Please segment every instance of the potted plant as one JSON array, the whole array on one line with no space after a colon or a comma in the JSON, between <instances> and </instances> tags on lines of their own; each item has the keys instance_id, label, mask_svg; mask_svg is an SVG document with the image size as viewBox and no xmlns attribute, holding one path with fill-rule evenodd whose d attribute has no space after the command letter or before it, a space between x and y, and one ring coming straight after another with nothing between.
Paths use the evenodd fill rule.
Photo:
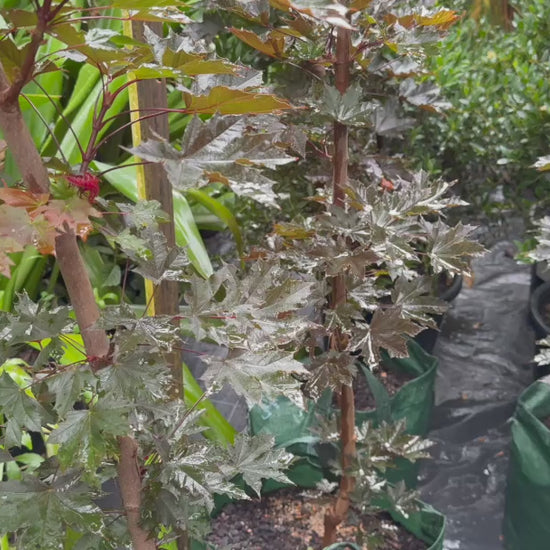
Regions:
<instances>
[{"instance_id":1,"label":"potted plant","mask_svg":"<svg viewBox=\"0 0 550 550\"><path fill-rule=\"evenodd\" d=\"M424 18L417 14L399 17L384 5L318 8L285 3L276 7L283 13L258 14L255 8L238 6L237 15L260 29L255 32L247 28L231 28L232 35L270 59L275 59L270 74L287 76L284 87L274 78L276 89L296 91L288 84L298 65L312 81L298 83L302 94L293 93L292 102L312 109L316 126L311 128L303 115L298 119L319 166L305 160L305 166L317 175L320 166L333 174L325 189L319 189L313 200L322 207L315 214L275 225L268 249L258 250L254 257L276 257L295 277L315 283L311 301L321 310L321 321L307 332L308 340L294 340L297 350L309 345L308 375L300 377L305 395L316 401L329 389L338 394L340 439L339 492L326 514L323 544L329 545L335 541L337 526L345 519L353 492L353 506L370 505L372 488L359 483L357 477L361 459L357 451L367 430L357 436L352 384L357 356L361 356L370 370L378 372L384 348L391 357L406 358L408 337L418 334L424 326L436 326L429 314L443 311L439 300L429 296L432 283L409 266L427 261L434 276L446 270L457 274L468 270L470 257L481 254L484 248L468 239L472 228L459 224L451 228L441 221L440 211L461 201L444 196L451 186L422 172L412 173L404 166L390 171L390 163L382 155L366 153L370 166L359 174L352 155L380 135L394 136L411 122L404 119L398 98L427 108L427 98L419 99L420 88L400 70L403 59L412 52L406 48L401 52L397 28L419 33L427 29L442 31L456 16L445 10ZM328 341L328 350L316 345L315 335ZM407 455L406 447L392 449L394 455ZM280 309L284 320L284 304Z\"/></svg>"}]
</instances>

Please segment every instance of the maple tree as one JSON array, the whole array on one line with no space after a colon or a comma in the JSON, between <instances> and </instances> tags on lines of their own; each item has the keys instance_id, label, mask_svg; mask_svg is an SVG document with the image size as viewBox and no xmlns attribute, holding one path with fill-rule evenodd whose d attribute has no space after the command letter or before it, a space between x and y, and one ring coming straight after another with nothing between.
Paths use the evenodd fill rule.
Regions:
<instances>
[{"instance_id":1,"label":"maple tree","mask_svg":"<svg viewBox=\"0 0 550 550\"><path fill-rule=\"evenodd\" d=\"M407 340L433 324L429 314L442 312L446 306L432 294L433 282L442 272L457 274L468 271L470 258L482 253L483 247L469 239L473 228L459 224L451 228L443 222L443 209L463 204L459 199L444 196L451 185L422 172L412 173L403 158L392 154L390 143L415 123L406 105L437 113L444 107L434 86L421 80L427 44L436 41L458 17L451 9L417 10L402 2L364 2L312 4L292 1L271 3L279 12L264 12L256 6L239 6L237 15L263 30L259 31L231 28L230 33L272 60L275 89L291 97L294 105L308 108L284 118L300 126L316 158L315 163L304 159L303 164L311 179L324 172L332 173L332 178L318 177L325 184L313 200L325 208L319 214L276 225L271 240L271 252L304 277L311 274L324 285L320 287L323 331L330 341L329 348L315 355L303 385L308 396L319 397L328 387L338 393L341 412L339 426L341 459L339 493L325 515L324 546L335 543L338 525L345 519L350 505L361 506L372 501L371 486L361 480L365 475L360 433L356 427L352 384L358 356L376 373L384 349L393 357L407 357ZM393 499L391 486L382 484L389 500ZM306 76L296 81L298 69Z\"/></svg>"}]
</instances>

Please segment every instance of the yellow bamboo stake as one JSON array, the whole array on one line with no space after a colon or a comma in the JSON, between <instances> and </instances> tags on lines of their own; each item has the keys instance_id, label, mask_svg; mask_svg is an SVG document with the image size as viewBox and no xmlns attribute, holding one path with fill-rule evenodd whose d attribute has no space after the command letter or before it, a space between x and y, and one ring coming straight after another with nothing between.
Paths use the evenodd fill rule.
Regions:
<instances>
[{"instance_id":1,"label":"yellow bamboo stake","mask_svg":"<svg viewBox=\"0 0 550 550\"><path fill-rule=\"evenodd\" d=\"M151 109L168 109L165 80L151 79L134 83L129 86L129 101L131 113L133 145L136 146L148 139L158 136L169 139L168 116L166 112L144 120L139 118L151 114ZM164 233L169 247L175 246L175 234L173 216L174 211L171 185L162 166L158 164L137 165L137 185L139 198L146 200L158 200L163 211L167 213L170 221L160 225L160 230ZM163 281L157 286L151 280L145 279L146 301L149 315L178 315L179 287L177 281ZM174 353L166 358L171 366L174 379L171 395L175 398L182 397L183 382L180 353ZM125 21L124 34L138 40L144 40L144 24L139 21ZM162 34L162 23L148 23L149 28L158 34ZM131 72L127 77L134 81L135 75Z\"/></svg>"}]
</instances>

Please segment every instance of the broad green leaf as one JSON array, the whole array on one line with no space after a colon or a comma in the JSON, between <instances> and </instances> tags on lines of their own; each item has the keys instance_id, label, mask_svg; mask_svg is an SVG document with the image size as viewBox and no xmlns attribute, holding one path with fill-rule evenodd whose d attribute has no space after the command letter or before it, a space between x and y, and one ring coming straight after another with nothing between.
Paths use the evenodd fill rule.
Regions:
<instances>
[{"instance_id":1,"label":"broad green leaf","mask_svg":"<svg viewBox=\"0 0 550 550\"><path fill-rule=\"evenodd\" d=\"M82 484L74 472L69 472L64 475L54 477L54 481L48 483L27 475L20 481L5 481L0 483L0 499L3 503L0 509L0 524L5 531L19 531L18 542L22 547L31 550L52 550L59 547L59 542L63 539L67 523L84 531L95 531L101 528L100 509L92 501L93 495L88 487Z\"/></svg>"},{"instance_id":2,"label":"broad green leaf","mask_svg":"<svg viewBox=\"0 0 550 550\"><path fill-rule=\"evenodd\" d=\"M21 388L22 388L29 397L34 398L34 396L31 387L32 378L26 369L30 369L29 365L24 360L17 358L12 358L4 362L0 367L0 374L4 372L8 373L14 382Z\"/></svg>"},{"instance_id":3,"label":"broad green leaf","mask_svg":"<svg viewBox=\"0 0 550 550\"><path fill-rule=\"evenodd\" d=\"M41 432L42 426L51 420L51 417L44 407L35 400L27 395L24 388L20 388L12 379L8 373L4 372L0 376L0 410L13 424L34 431ZM6 441L7 446L20 445L20 437L17 441Z\"/></svg>"},{"instance_id":4,"label":"broad green leaf","mask_svg":"<svg viewBox=\"0 0 550 550\"><path fill-rule=\"evenodd\" d=\"M236 433L235 429L221 414L209 399L201 399L204 392L195 379L186 364L182 363L184 391L184 399L187 406L192 407L196 406L200 410L204 409L205 413L199 417L199 423L210 428L204 432L205 436L226 445L233 444Z\"/></svg>"},{"instance_id":5,"label":"broad green leaf","mask_svg":"<svg viewBox=\"0 0 550 550\"><path fill-rule=\"evenodd\" d=\"M53 430L47 443L59 445L58 456L61 464L66 467L76 463L85 465L90 471L94 471L106 458L109 454L113 454L117 448L116 437L129 434L130 429L127 416L130 409L129 405L119 401L114 403L102 399L92 406L85 410L69 410L66 415L66 419Z\"/></svg>"},{"instance_id":6,"label":"broad green leaf","mask_svg":"<svg viewBox=\"0 0 550 550\"><path fill-rule=\"evenodd\" d=\"M373 373L368 367L361 365L362 370L367 380L369 388L372 393L375 400L376 412L375 412L377 420L379 423L392 421L391 416L391 399L388 391L383 384Z\"/></svg>"},{"instance_id":7,"label":"broad green leaf","mask_svg":"<svg viewBox=\"0 0 550 550\"><path fill-rule=\"evenodd\" d=\"M62 365L70 365L87 361L87 357L84 351L85 349L81 334L63 334L60 338L61 346L63 353L59 359L59 363ZM27 342L29 346L39 351L44 349L53 341L49 338L46 338L40 341Z\"/></svg>"},{"instance_id":8,"label":"broad green leaf","mask_svg":"<svg viewBox=\"0 0 550 550\"><path fill-rule=\"evenodd\" d=\"M176 234L176 241L179 246L183 246L188 248L189 257L197 271L204 277L208 277L214 272L207 252L193 217L193 213L185 196L181 193L173 190L174 212L174 219Z\"/></svg>"},{"instance_id":9,"label":"broad green leaf","mask_svg":"<svg viewBox=\"0 0 550 550\"><path fill-rule=\"evenodd\" d=\"M199 189L190 189L186 192L188 196L195 199L196 201L204 206L226 224L234 237L239 257L244 256L244 244L240 228L236 219L232 212L224 205L219 201L207 194L206 192Z\"/></svg>"},{"instance_id":10,"label":"broad green leaf","mask_svg":"<svg viewBox=\"0 0 550 550\"><path fill-rule=\"evenodd\" d=\"M46 261L42 255L38 253L37 249L33 246L27 246L23 252L16 258L12 255L11 259L16 263L12 270L10 279L5 281L3 288L3 293L0 299L0 310L8 311L12 311L15 294L20 292L36 277L41 280Z\"/></svg>"},{"instance_id":11,"label":"broad green leaf","mask_svg":"<svg viewBox=\"0 0 550 550\"><path fill-rule=\"evenodd\" d=\"M94 67L92 71L85 66L81 69L82 75L82 84L88 93L84 93L77 88L81 78L80 72L75 88L77 92L74 100L70 101L66 109L69 113L74 112L70 119L73 133L62 124L65 134L61 142L61 148L71 165L78 164L82 159L74 135L78 136L81 146L86 147L91 136L93 115L96 104L101 98L102 83L99 77L99 71ZM128 101L128 92L125 90L118 94L113 104L106 114L106 118L114 117L124 109ZM113 91L126 82L126 75L114 79L109 86L109 90ZM103 137L115 120L113 119L103 125L98 135L98 140ZM93 88L89 89L89 79L95 82Z\"/></svg>"},{"instance_id":12,"label":"broad green leaf","mask_svg":"<svg viewBox=\"0 0 550 550\"><path fill-rule=\"evenodd\" d=\"M34 81L26 85L24 89L25 96L24 100L25 106L24 117L37 148L41 151L46 139L50 136L49 128L53 127L56 120L65 78L62 70L63 60L56 60L56 66L58 70L49 71L35 77ZM49 36L39 50L38 57L44 57L62 48L63 44L53 37ZM29 105L29 101L33 103L34 108Z\"/></svg>"}]
</instances>

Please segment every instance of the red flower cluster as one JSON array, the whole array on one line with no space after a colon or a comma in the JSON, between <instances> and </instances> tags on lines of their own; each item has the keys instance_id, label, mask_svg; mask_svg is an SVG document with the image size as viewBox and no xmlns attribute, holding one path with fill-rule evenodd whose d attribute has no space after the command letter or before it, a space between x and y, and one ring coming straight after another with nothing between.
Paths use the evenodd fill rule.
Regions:
<instances>
[{"instance_id":1,"label":"red flower cluster","mask_svg":"<svg viewBox=\"0 0 550 550\"><path fill-rule=\"evenodd\" d=\"M80 190L82 194L87 194L89 200L92 204L98 195L100 190L99 185L100 181L98 177L90 173L86 173L83 175L67 175L65 176L69 183L76 187Z\"/></svg>"}]
</instances>

